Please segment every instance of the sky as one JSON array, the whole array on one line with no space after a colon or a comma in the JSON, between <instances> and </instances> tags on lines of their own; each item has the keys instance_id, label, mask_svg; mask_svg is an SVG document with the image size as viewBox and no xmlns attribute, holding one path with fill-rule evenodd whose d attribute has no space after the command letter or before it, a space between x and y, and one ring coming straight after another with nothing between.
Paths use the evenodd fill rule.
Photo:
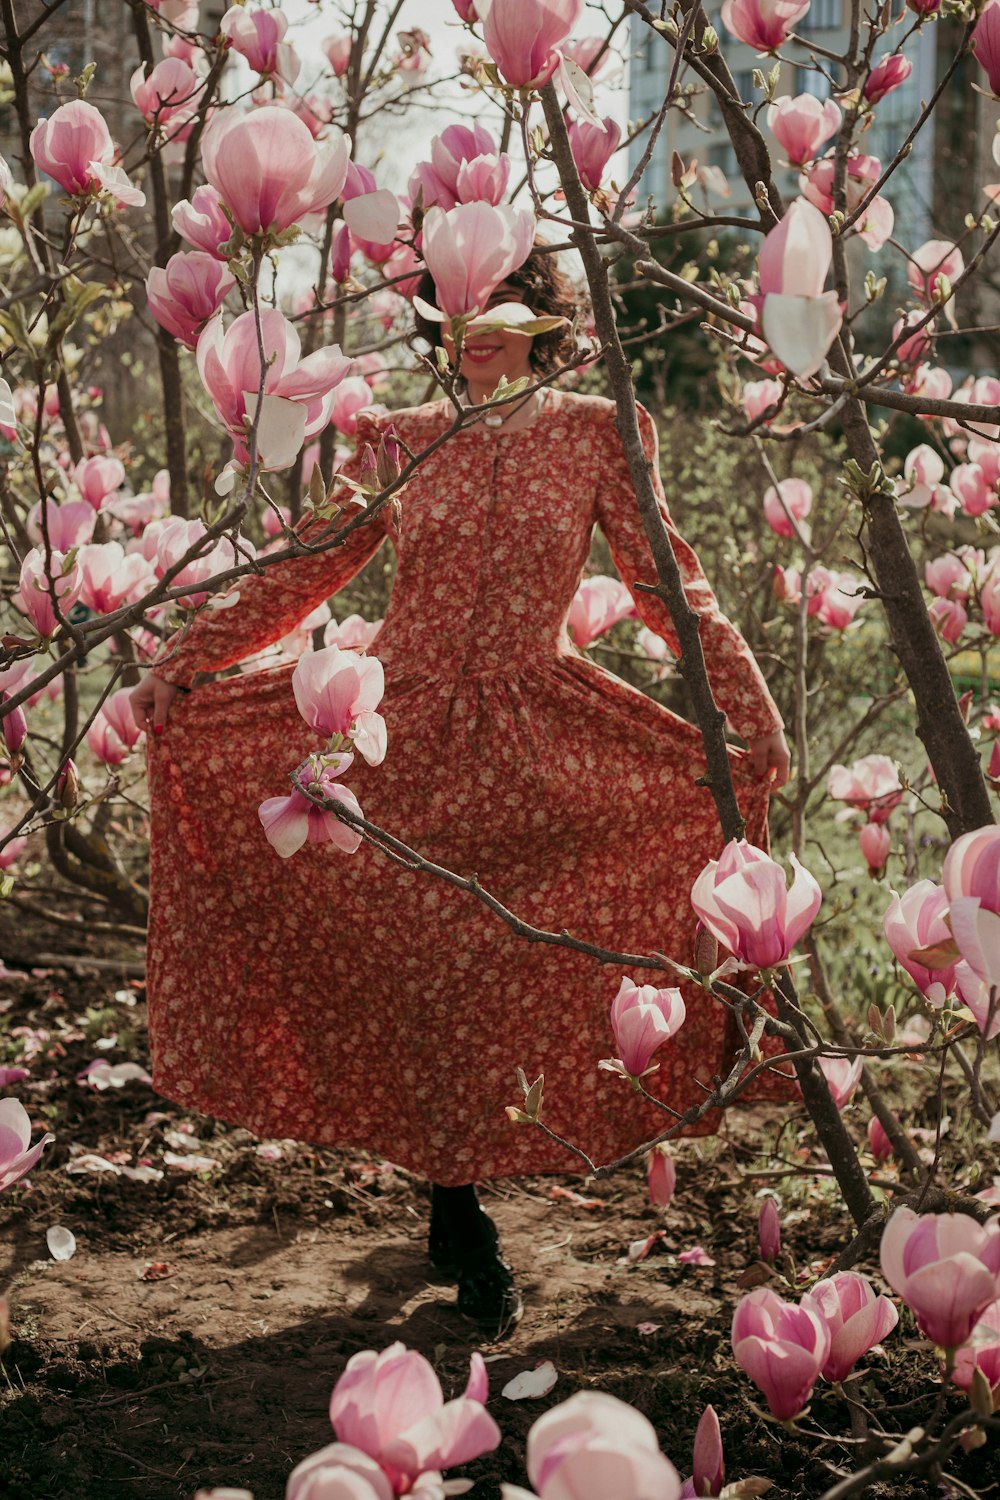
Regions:
<instances>
[{"instance_id":1,"label":"sky","mask_svg":"<svg viewBox=\"0 0 1000 1500\"><path fill-rule=\"evenodd\" d=\"M376 131L383 154L378 175L380 184L401 192L415 163L427 154L431 138L448 124L483 109L483 102L474 91L462 90L456 82L433 91L434 109L423 103L409 107L404 126L400 120L390 132ZM459 21L451 0L405 0L396 30L419 25L431 38L432 65L428 76L443 78L457 70L458 45L470 36ZM313 3L309 0L284 0L282 7L292 24L296 49L305 62L296 89L301 92L308 88L310 45L314 43L316 59L324 61L318 48L325 37L343 28L337 24L335 5ZM613 88L600 87L598 99L600 115L611 115L624 127L628 107L624 70ZM602 9L588 7L575 36L606 34L607 26ZM484 122L496 131L500 119L497 110L486 105ZM613 160L612 169L624 167L624 151ZM513 143L511 156L521 155ZM362 160L368 160L362 141Z\"/></svg>"}]
</instances>

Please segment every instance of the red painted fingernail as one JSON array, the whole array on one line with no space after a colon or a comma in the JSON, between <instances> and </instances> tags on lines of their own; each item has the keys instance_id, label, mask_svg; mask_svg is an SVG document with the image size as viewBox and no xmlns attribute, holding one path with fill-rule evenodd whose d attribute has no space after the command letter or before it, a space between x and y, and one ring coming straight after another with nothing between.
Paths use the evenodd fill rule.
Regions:
<instances>
[{"instance_id":1,"label":"red painted fingernail","mask_svg":"<svg viewBox=\"0 0 1000 1500\"><path fill-rule=\"evenodd\" d=\"M155 735L160 735L164 732L165 726L161 724L153 726Z\"/></svg>"}]
</instances>

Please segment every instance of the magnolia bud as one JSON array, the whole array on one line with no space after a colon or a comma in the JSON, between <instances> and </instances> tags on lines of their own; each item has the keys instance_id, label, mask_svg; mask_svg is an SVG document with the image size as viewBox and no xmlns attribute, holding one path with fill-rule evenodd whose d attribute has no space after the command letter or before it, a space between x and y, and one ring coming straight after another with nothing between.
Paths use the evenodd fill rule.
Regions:
<instances>
[{"instance_id":1,"label":"magnolia bud","mask_svg":"<svg viewBox=\"0 0 1000 1500\"><path fill-rule=\"evenodd\" d=\"M3 740L12 757L17 755L21 748L27 735L27 721L22 708L19 706L4 712L2 720L2 730ZM6 703L8 695L3 693L0 697L0 704Z\"/></svg>"},{"instance_id":2,"label":"magnolia bud","mask_svg":"<svg viewBox=\"0 0 1000 1500\"><path fill-rule=\"evenodd\" d=\"M668 1206L674 1193L676 1182L676 1165L668 1147L664 1142L653 1148L648 1159L647 1182L650 1202L653 1206L664 1208Z\"/></svg>"},{"instance_id":3,"label":"magnolia bud","mask_svg":"<svg viewBox=\"0 0 1000 1500\"><path fill-rule=\"evenodd\" d=\"M397 480L403 468L403 452L395 429L391 424L382 435L380 440L376 462L377 481L379 489L387 487Z\"/></svg>"},{"instance_id":4,"label":"magnolia bud","mask_svg":"<svg viewBox=\"0 0 1000 1500\"><path fill-rule=\"evenodd\" d=\"M359 483L364 490L374 491L378 489L378 466L375 451L370 443L366 443L363 450L359 472Z\"/></svg>"},{"instance_id":5,"label":"magnolia bud","mask_svg":"<svg viewBox=\"0 0 1000 1500\"><path fill-rule=\"evenodd\" d=\"M780 1252L781 1240L780 1220L776 1201L771 1197L766 1197L761 1206L758 1222L758 1230L760 1257L764 1262L775 1263Z\"/></svg>"},{"instance_id":6,"label":"magnolia bud","mask_svg":"<svg viewBox=\"0 0 1000 1500\"><path fill-rule=\"evenodd\" d=\"M60 772L55 785L56 798L65 812L72 812L78 804L80 793L79 775L73 759L68 759Z\"/></svg>"},{"instance_id":7,"label":"magnolia bud","mask_svg":"<svg viewBox=\"0 0 1000 1500\"><path fill-rule=\"evenodd\" d=\"M342 284L348 279L353 248L349 228L342 220L335 225L332 237L330 270L332 278L338 285Z\"/></svg>"}]
</instances>

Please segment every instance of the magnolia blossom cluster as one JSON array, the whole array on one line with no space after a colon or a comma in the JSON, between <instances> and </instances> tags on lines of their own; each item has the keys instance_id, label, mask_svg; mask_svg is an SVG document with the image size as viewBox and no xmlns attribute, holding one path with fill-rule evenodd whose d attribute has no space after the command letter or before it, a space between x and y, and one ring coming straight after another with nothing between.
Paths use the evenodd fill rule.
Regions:
<instances>
[{"instance_id":1,"label":"magnolia blossom cluster","mask_svg":"<svg viewBox=\"0 0 1000 1500\"><path fill-rule=\"evenodd\" d=\"M1000 976L1000 829L990 826L962 836L952 845L944 861L941 886L928 879L919 880L900 895L895 894L883 920L883 931L893 954L931 1006L939 1009L947 1003L964 1007L987 1039L1000 1032L1000 1011L996 999Z\"/></svg>"},{"instance_id":2,"label":"magnolia blossom cluster","mask_svg":"<svg viewBox=\"0 0 1000 1500\"><path fill-rule=\"evenodd\" d=\"M350 743L372 767L381 764L387 751L386 723L377 710L385 689L383 667L377 659L335 644L302 654L291 679L297 707L306 724L328 743L324 752L313 754L297 772L298 783L289 795L267 799L258 810L267 840L281 857L288 858L308 843L331 843L343 853L354 853L362 842L361 830L338 817L335 811L307 797L304 788L360 818L363 812L353 792L337 780L353 766L354 752L341 750L340 745Z\"/></svg>"},{"instance_id":3,"label":"magnolia blossom cluster","mask_svg":"<svg viewBox=\"0 0 1000 1500\"><path fill-rule=\"evenodd\" d=\"M877 877L883 875L891 848L889 821L892 813L902 800L903 791L897 766L888 756L872 754L854 761L850 767L839 764L832 767L827 777L827 793L834 799L846 803L846 808L838 816L838 821L864 819L859 834L859 845L871 873Z\"/></svg>"},{"instance_id":4,"label":"magnolia blossom cluster","mask_svg":"<svg viewBox=\"0 0 1000 1500\"><path fill-rule=\"evenodd\" d=\"M863 580L855 574L828 569L821 565L814 565L808 571L805 578L806 607L808 616L832 632L843 632L851 626L864 603ZM775 566L773 587L775 598L793 607L798 607L802 596L803 584L801 569Z\"/></svg>"},{"instance_id":5,"label":"magnolia blossom cluster","mask_svg":"<svg viewBox=\"0 0 1000 1500\"><path fill-rule=\"evenodd\" d=\"M742 1299L735 1310L731 1336L734 1359L763 1393L773 1416L787 1422L802 1413L820 1376L833 1384L846 1380L859 1359L874 1348L897 1324L898 1314L890 1299L877 1294L868 1278L849 1270L821 1280L795 1304L785 1300L769 1288L759 1288Z\"/></svg>"}]
</instances>

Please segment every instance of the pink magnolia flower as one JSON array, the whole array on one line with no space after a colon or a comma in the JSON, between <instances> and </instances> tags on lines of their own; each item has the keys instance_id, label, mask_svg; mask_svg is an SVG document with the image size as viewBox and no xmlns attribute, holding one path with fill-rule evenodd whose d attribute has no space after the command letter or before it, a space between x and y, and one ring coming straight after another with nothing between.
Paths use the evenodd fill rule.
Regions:
<instances>
[{"instance_id":1,"label":"pink magnolia flower","mask_svg":"<svg viewBox=\"0 0 1000 1500\"><path fill-rule=\"evenodd\" d=\"M378 659L331 645L302 655L293 674L292 685L297 707L306 723L325 736L341 735L353 738L357 749L371 765L379 765L384 758L386 744L385 723L376 710L384 691L384 671Z\"/></svg>"},{"instance_id":2,"label":"pink magnolia flower","mask_svg":"<svg viewBox=\"0 0 1000 1500\"><path fill-rule=\"evenodd\" d=\"M929 240L913 252L908 262L907 271L908 280L915 294L924 302L933 302L941 290L941 279L946 278L949 284L953 284L964 270L965 263L961 250L951 242L940 240ZM946 316L954 323L954 302L951 298L946 305Z\"/></svg>"},{"instance_id":3,"label":"pink magnolia flower","mask_svg":"<svg viewBox=\"0 0 1000 1500\"><path fill-rule=\"evenodd\" d=\"M950 903L948 916L950 927L961 956L981 979L991 985L1000 984L1000 828L986 827L961 836L950 848L944 862L942 882Z\"/></svg>"},{"instance_id":4,"label":"pink magnolia flower","mask_svg":"<svg viewBox=\"0 0 1000 1500\"><path fill-rule=\"evenodd\" d=\"M806 198L826 216L834 211L833 195L835 162L832 153L814 162L800 175L800 187ZM853 152L848 158L846 190L848 211L853 213L873 189L881 174L881 163L877 157ZM889 200L876 196L870 200L858 225L858 235L872 251L882 248L893 230L894 214Z\"/></svg>"},{"instance_id":5,"label":"pink magnolia flower","mask_svg":"<svg viewBox=\"0 0 1000 1500\"><path fill-rule=\"evenodd\" d=\"M980 596L980 605L982 610L984 626L994 635L1000 635L1000 576L994 573L981 585Z\"/></svg>"},{"instance_id":6,"label":"pink magnolia flower","mask_svg":"<svg viewBox=\"0 0 1000 1500\"><path fill-rule=\"evenodd\" d=\"M821 1372L824 1379L835 1383L845 1380L858 1360L891 1332L898 1322L898 1312L888 1297L877 1295L868 1278L847 1270L821 1280L802 1297L802 1305L807 1305L824 1320L830 1333L831 1342L829 1354Z\"/></svg>"},{"instance_id":7,"label":"pink magnolia flower","mask_svg":"<svg viewBox=\"0 0 1000 1500\"><path fill-rule=\"evenodd\" d=\"M826 217L804 198L794 199L782 220L766 236L760 254L761 331L774 355L794 374L804 379L819 369L842 324L842 311L835 291L822 291L832 258L832 237Z\"/></svg>"},{"instance_id":8,"label":"pink magnolia flower","mask_svg":"<svg viewBox=\"0 0 1000 1500\"><path fill-rule=\"evenodd\" d=\"M988 484L985 472L978 463L965 463L955 466L949 477L949 487L966 515L977 517L996 507L998 503L998 494L996 486Z\"/></svg>"},{"instance_id":9,"label":"pink magnolia flower","mask_svg":"<svg viewBox=\"0 0 1000 1500\"><path fill-rule=\"evenodd\" d=\"M912 72L912 62L899 52L884 57L874 66L863 87L863 94L870 104L875 104L906 81Z\"/></svg>"},{"instance_id":10,"label":"pink magnolia flower","mask_svg":"<svg viewBox=\"0 0 1000 1500\"><path fill-rule=\"evenodd\" d=\"M957 996L960 1002L970 1013L981 1034L988 1040L992 1040L1000 1031L1000 1006L997 1002L994 981L984 981L964 957L956 964L955 975ZM994 970L997 964L993 958Z\"/></svg>"},{"instance_id":11,"label":"pink magnolia flower","mask_svg":"<svg viewBox=\"0 0 1000 1500\"><path fill-rule=\"evenodd\" d=\"M834 799L846 802L851 807L864 812L871 822L885 822L902 799L903 794L897 766L888 756L875 754L860 758L849 767L837 764L830 770L827 781L827 793Z\"/></svg>"},{"instance_id":12,"label":"pink magnolia flower","mask_svg":"<svg viewBox=\"0 0 1000 1500\"><path fill-rule=\"evenodd\" d=\"M686 1008L679 989L675 987L659 989L652 985L637 985L624 976L611 1008L611 1024L623 1070L629 1077L639 1078L649 1071L651 1058L658 1048L678 1031L685 1020Z\"/></svg>"},{"instance_id":13,"label":"pink magnolia flower","mask_svg":"<svg viewBox=\"0 0 1000 1500\"><path fill-rule=\"evenodd\" d=\"M409 180L409 194L414 201L421 192L424 209L436 205L447 211L460 202L485 201L498 206L503 200L510 174L510 158L499 153L493 134L474 121L471 125L457 124L450 126L432 140L430 148L430 162L419 162Z\"/></svg>"},{"instance_id":14,"label":"pink magnolia flower","mask_svg":"<svg viewBox=\"0 0 1000 1500\"><path fill-rule=\"evenodd\" d=\"M800 1413L808 1401L815 1383L830 1354L831 1336L825 1320L804 1301L799 1307L786 1302L768 1288L758 1288L742 1299L735 1310L732 1327L732 1346L735 1360L763 1393L773 1415L780 1420L790 1420Z\"/></svg>"},{"instance_id":15,"label":"pink magnolia flower","mask_svg":"<svg viewBox=\"0 0 1000 1500\"><path fill-rule=\"evenodd\" d=\"M477 4L477 11L483 23L483 39L488 53L506 82L517 88L536 88L549 79L560 63L559 51L578 21L583 9L583 0L487 0Z\"/></svg>"},{"instance_id":16,"label":"pink magnolia flower","mask_svg":"<svg viewBox=\"0 0 1000 1500\"><path fill-rule=\"evenodd\" d=\"M616 75L620 72L620 58L608 45L605 36L592 35L569 41L562 49L564 56L572 60L593 80L602 78L610 82L609 74L613 71Z\"/></svg>"},{"instance_id":17,"label":"pink magnolia flower","mask_svg":"<svg viewBox=\"0 0 1000 1500\"><path fill-rule=\"evenodd\" d=\"M909 508L923 508L931 503L934 490L942 481L944 474L944 461L938 452L928 444L920 444L909 452L904 462L903 474L905 483L898 488L898 502Z\"/></svg>"},{"instance_id":18,"label":"pink magnolia flower","mask_svg":"<svg viewBox=\"0 0 1000 1500\"><path fill-rule=\"evenodd\" d=\"M814 569L814 575L819 573L816 592L809 605L809 615L815 614L820 623L834 630L845 630L850 626L865 597L858 591L862 581L853 575L844 573L831 573L826 570Z\"/></svg>"},{"instance_id":19,"label":"pink magnolia flower","mask_svg":"<svg viewBox=\"0 0 1000 1500\"><path fill-rule=\"evenodd\" d=\"M982 1225L962 1214L917 1214L907 1207L895 1209L882 1235L880 1256L883 1277L914 1313L922 1333L944 1349L954 1349L965 1343L982 1314L1000 1295L1000 1219L994 1217Z\"/></svg>"},{"instance_id":20,"label":"pink magnolia flower","mask_svg":"<svg viewBox=\"0 0 1000 1500\"><path fill-rule=\"evenodd\" d=\"M51 552L51 569L47 571L44 549L35 548L25 554L20 571L18 591L11 597L15 607L28 617L40 636L47 637L54 635L59 627L51 596L52 583L62 612L65 617L79 598L82 586L81 569L76 561L68 562L64 554L54 548Z\"/></svg>"},{"instance_id":21,"label":"pink magnolia flower","mask_svg":"<svg viewBox=\"0 0 1000 1500\"><path fill-rule=\"evenodd\" d=\"M915 952L949 944L951 935L947 917L949 901L947 892L928 878L913 884L900 896L895 893L883 919L883 932L896 959L913 980L930 1004L940 1008L955 989L955 963L933 970L912 957Z\"/></svg>"},{"instance_id":22,"label":"pink magnolia flower","mask_svg":"<svg viewBox=\"0 0 1000 1500\"><path fill-rule=\"evenodd\" d=\"M284 1500L392 1500L394 1492L381 1467L365 1453L345 1443L333 1443L306 1458L292 1472L287 1482ZM244 1492L199 1492L194 1500L240 1500Z\"/></svg>"},{"instance_id":23,"label":"pink magnolia flower","mask_svg":"<svg viewBox=\"0 0 1000 1500\"><path fill-rule=\"evenodd\" d=\"M365 650L372 644L382 625L382 618L370 623L358 614L351 614L340 622L332 621L328 624L324 632L324 646L336 645L343 650Z\"/></svg>"},{"instance_id":24,"label":"pink magnolia flower","mask_svg":"<svg viewBox=\"0 0 1000 1500\"><path fill-rule=\"evenodd\" d=\"M215 117L203 136L202 160L206 177L245 235L284 231L311 213L327 208L341 193L347 176L349 153L347 138L341 134L323 142L315 141L307 127L293 113L270 104L240 116L227 109Z\"/></svg>"},{"instance_id":25,"label":"pink magnolia flower","mask_svg":"<svg viewBox=\"0 0 1000 1500\"><path fill-rule=\"evenodd\" d=\"M126 554L121 543L112 541L98 544L86 544L79 549L77 560L81 575L80 599L87 607L98 613L111 613L125 603L133 601L154 584L155 575L148 561L139 553Z\"/></svg>"},{"instance_id":26,"label":"pink magnolia flower","mask_svg":"<svg viewBox=\"0 0 1000 1500\"><path fill-rule=\"evenodd\" d=\"M218 311L228 294L236 284L236 280L226 265L213 255L203 251L179 252L171 257L165 267L153 267L147 277L146 286L149 309L158 323L188 348L195 349L201 329L207 320Z\"/></svg>"},{"instance_id":27,"label":"pink magnolia flower","mask_svg":"<svg viewBox=\"0 0 1000 1500\"><path fill-rule=\"evenodd\" d=\"M821 101L812 95L804 93L794 97L784 95L777 97L768 109L767 122L769 128L784 151L789 165L800 167L815 157L823 144L839 129L842 117L840 107L832 100Z\"/></svg>"},{"instance_id":28,"label":"pink magnolia flower","mask_svg":"<svg viewBox=\"0 0 1000 1500\"><path fill-rule=\"evenodd\" d=\"M577 645L583 649L621 620L635 617L635 605L626 585L616 578L604 575L594 575L581 581L570 607L567 624Z\"/></svg>"},{"instance_id":29,"label":"pink magnolia flower","mask_svg":"<svg viewBox=\"0 0 1000 1500\"><path fill-rule=\"evenodd\" d=\"M60 505L48 497L45 503L46 527L50 546L65 553L89 540L93 532L96 520L95 510L86 500L68 501ZM43 541L41 521L41 502L38 502L29 513L27 520L27 531L33 543L41 545Z\"/></svg>"},{"instance_id":30,"label":"pink magnolia flower","mask_svg":"<svg viewBox=\"0 0 1000 1500\"><path fill-rule=\"evenodd\" d=\"M776 1263L781 1247L781 1230L778 1204L772 1196L766 1196L762 1203L758 1218L758 1236L760 1259L769 1263Z\"/></svg>"},{"instance_id":31,"label":"pink magnolia flower","mask_svg":"<svg viewBox=\"0 0 1000 1500\"><path fill-rule=\"evenodd\" d=\"M221 247L229 241L233 232L233 227L222 208L222 200L217 189L208 184L204 184L195 189L190 200L181 200L174 205L171 216L173 228L184 239L198 249L220 260L225 260L226 256L221 251Z\"/></svg>"},{"instance_id":32,"label":"pink magnolia flower","mask_svg":"<svg viewBox=\"0 0 1000 1500\"><path fill-rule=\"evenodd\" d=\"M496 287L528 257L534 240L535 220L531 210L517 210L505 205L498 208L481 201L458 205L447 212L438 207L432 207L425 216L422 233L422 246L425 262L434 281L439 312L422 303L418 310L434 319L461 317L481 311Z\"/></svg>"},{"instance_id":33,"label":"pink magnolia flower","mask_svg":"<svg viewBox=\"0 0 1000 1500\"><path fill-rule=\"evenodd\" d=\"M15 1098L0 1099L0 1192L32 1170L37 1163L46 1145L56 1137L47 1131L34 1147L30 1146L31 1127L28 1115L22 1104Z\"/></svg>"},{"instance_id":34,"label":"pink magnolia flower","mask_svg":"<svg viewBox=\"0 0 1000 1500\"><path fill-rule=\"evenodd\" d=\"M144 732L137 725L131 706L129 689L122 688L110 695L102 705L87 736L91 748L98 757L107 764L119 764L143 737Z\"/></svg>"},{"instance_id":35,"label":"pink magnolia flower","mask_svg":"<svg viewBox=\"0 0 1000 1500\"><path fill-rule=\"evenodd\" d=\"M73 472L74 480L81 495L96 511L101 509L108 498L125 483L125 468L118 459L103 455L95 455L79 461Z\"/></svg>"},{"instance_id":36,"label":"pink magnolia flower","mask_svg":"<svg viewBox=\"0 0 1000 1500\"><path fill-rule=\"evenodd\" d=\"M827 1081L831 1096L838 1110L843 1110L852 1099L860 1080L864 1059L859 1056L852 1060L846 1057L821 1055L816 1060Z\"/></svg>"},{"instance_id":37,"label":"pink magnolia flower","mask_svg":"<svg viewBox=\"0 0 1000 1500\"><path fill-rule=\"evenodd\" d=\"M931 338L926 325L901 341L897 354L900 361L906 363L917 363L929 355L931 348ZM894 341L910 327L921 322L925 315L922 309L911 309L905 316L897 319L893 326L892 335Z\"/></svg>"},{"instance_id":38,"label":"pink magnolia flower","mask_svg":"<svg viewBox=\"0 0 1000 1500\"><path fill-rule=\"evenodd\" d=\"M346 72L350 62L353 40L350 32L335 34L325 39L322 45L322 49L335 75L340 78Z\"/></svg>"},{"instance_id":39,"label":"pink magnolia flower","mask_svg":"<svg viewBox=\"0 0 1000 1500\"><path fill-rule=\"evenodd\" d=\"M27 847L28 840L26 836L16 836L12 838L6 838L6 842L1 842L6 836L7 830L0 830L0 870L6 870L13 866ZM28 1076L27 1070L11 1069L0 1069L0 1088Z\"/></svg>"},{"instance_id":40,"label":"pink magnolia flower","mask_svg":"<svg viewBox=\"0 0 1000 1500\"><path fill-rule=\"evenodd\" d=\"M792 477L780 480L777 486L770 486L765 493L763 502L764 516L768 524L777 535L792 539L796 534L795 522L803 520L811 511L813 496L811 486L804 480Z\"/></svg>"},{"instance_id":41,"label":"pink magnolia flower","mask_svg":"<svg viewBox=\"0 0 1000 1500\"><path fill-rule=\"evenodd\" d=\"M19 753L27 736L27 719L21 706L6 709L0 718L0 736L9 755L19 760ZM8 694L0 690L0 710L4 707L8 699Z\"/></svg>"},{"instance_id":42,"label":"pink magnolia flower","mask_svg":"<svg viewBox=\"0 0 1000 1500\"><path fill-rule=\"evenodd\" d=\"M769 408L778 404L784 393L784 388L777 379L765 379L758 381L748 382L743 385L741 396L744 413L748 421L755 424Z\"/></svg>"},{"instance_id":43,"label":"pink magnolia flower","mask_svg":"<svg viewBox=\"0 0 1000 1500\"><path fill-rule=\"evenodd\" d=\"M600 189L604 173L611 158L618 148L621 136L620 126L611 118L607 116L600 125L574 120L569 124L568 131L571 150L582 184L590 192Z\"/></svg>"},{"instance_id":44,"label":"pink magnolia flower","mask_svg":"<svg viewBox=\"0 0 1000 1500\"><path fill-rule=\"evenodd\" d=\"M936 598L928 605L928 612L936 632L942 640L950 644L956 644L960 639L968 624L968 613L961 601Z\"/></svg>"},{"instance_id":45,"label":"pink magnolia flower","mask_svg":"<svg viewBox=\"0 0 1000 1500\"><path fill-rule=\"evenodd\" d=\"M894 1151L891 1141L888 1135L877 1116L873 1115L869 1120L866 1133L870 1150L877 1164L881 1165L892 1158Z\"/></svg>"},{"instance_id":46,"label":"pink magnolia flower","mask_svg":"<svg viewBox=\"0 0 1000 1500\"><path fill-rule=\"evenodd\" d=\"M357 429L357 417L359 412L371 406L372 402L372 394L369 385L361 376L349 376L340 382L335 390L330 417L331 423L342 433L352 437Z\"/></svg>"},{"instance_id":47,"label":"pink magnolia flower","mask_svg":"<svg viewBox=\"0 0 1000 1500\"><path fill-rule=\"evenodd\" d=\"M134 495L117 495L106 508L138 537L150 522L165 515L170 505L170 480L168 471L163 469L156 472L149 491L140 492Z\"/></svg>"},{"instance_id":48,"label":"pink magnolia flower","mask_svg":"<svg viewBox=\"0 0 1000 1500\"><path fill-rule=\"evenodd\" d=\"M981 14L972 33L972 44L976 60L987 74L990 90L995 97L1000 93L1000 8L994 3L989 3Z\"/></svg>"},{"instance_id":49,"label":"pink magnolia flower","mask_svg":"<svg viewBox=\"0 0 1000 1500\"><path fill-rule=\"evenodd\" d=\"M177 57L167 57L156 65L146 78L146 65L142 65L131 75L130 88L134 103L148 125L154 122L165 125L179 115L190 116L197 107L199 95L203 87L189 63Z\"/></svg>"},{"instance_id":50,"label":"pink magnolia flower","mask_svg":"<svg viewBox=\"0 0 1000 1500\"><path fill-rule=\"evenodd\" d=\"M643 1500L655 1496L657 1500L679 1500L682 1484L672 1464L660 1451L656 1434L650 1422L630 1405L600 1391L581 1391L543 1414L528 1432L527 1469L535 1494L514 1486L504 1486L504 1500L599 1500Z\"/></svg>"},{"instance_id":51,"label":"pink magnolia flower","mask_svg":"<svg viewBox=\"0 0 1000 1500\"><path fill-rule=\"evenodd\" d=\"M676 1184L676 1164L668 1146L664 1143L653 1147L649 1155L647 1170L647 1184L650 1203L655 1207L666 1208L672 1200Z\"/></svg>"},{"instance_id":52,"label":"pink magnolia flower","mask_svg":"<svg viewBox=\"0 0 1000 1500\"><path fill-rule=\"evenodd\" d=\"M269 843L282 858L292 857L305 843L331 843L343 853L354 853L362 842L362 832L340 820L335 813L315 805L295 787L289 795L267 799L259 807L258 814ZM354 793L335 780L353 765L353 754L345 752L323 757L324 763L319 771L309 762L301 771L299 779L317 794L339 803L356 816L364 816Z\"/></svg>"},{"instance_id":53,"label":"pink magnolia flower","mask_svg":"<svg viewBox=\"0 0 1000 1500\"><path fill-rule=\"evenodd\" d=\"M859 846L871 873L877 877L884 872L887 860L891 850L891 837L886 823L869 822L859 831Z\"/></svg>"},{"instance_id":54,"label":"pink magnolia flower","mask_svg":"<svg viewBox=\"0 0 1000 1500\"><path fill-rule=\"evenodd\" d=\"M499 1446L500 1430L484 1408L488 1393L488 1376L481 1355L473 1353L468 1384L462 1396L446 1403L436 1374L426 1358L396 1342L378 1354L366 1350L351 1357L330 1398L330 1420L337 1438L361 1450L379 1464L396 1494L408 1494L421 1474L435 1478L438 1471L468 1462Z\"/></svg>"},{"instance_id":55,"label":"pink magnolia flower","mask_svg":"<svg viewBox=\"0 0 1000 1500\"><path fill-rule=\"evenodd\" d=\"M186 520L180 517L169 517L149 524L139 541L139 554L150 562L157 577L161 578L206 537L207 528L200 519ZM171 588L185 588L190 591L177 601L182 607L197 608L210 596L201 586L210 578L255 555L255 549L246 537L239 537L239 553L229 537L223 537L189 561L171 579Z\"/></svg>"},{"instance_id":56,"label":"pink magnolia flower","mask_svg":"<svg viewBox=\"0 0 1000 1500\"><path fill-rule=\"evenodd\" d=\"M293 45L284 40L288 25L288 17L279 10L260 10L250 11L241 6L232 6L221 19L219 30L229 48L243 56L253 71L263 76L275 75L290 85L294 82L300 70L300 62Z\"/></svg>"},{"instance_id":57,"label":"pink magnolia flower","mask_svg":"<svg viewBox=\"0 0 1000 1500\"><path fill-rule=\"evenodd\" d=\"M822 899L820 888L811 874L790 855L795 874L791 889L787 887L784 869L760 849L741 840L728 842L718 861L710 861L693 884L690 901L698 917L720 942L741 962L757 968L769 968L784 963L815 917Z\"/></svg>"},{"instance_id":58,"label":"pink magnolia flower","mask_svg":"<svg viewBox=\"0 0 1000 1500\"><path fill-rule=\"evenodd\" d=\"M107 191L119 205L141 206L145 201L145 194L131 186L121 169L114 165L115 148L104 118L96 108L85 101L77 99L58 107L48 119L38 123L32 132L29 144L32 157L38 166L71 196L86 196Z\"/></svg>"},{"instance_id":59,"label":"pink magnolia flower","mask_svg":"<svg viewBox=\"0 0 1000 1500\"><path fill-rule=\"evenodd\" d=\"M985 1377L991 1389L995 1389L1000 1382L1000 1301L995 1301L985 1309L973 1329L968 1342L956 1351L952 1376L954 1383L966 1391L970 1390L977 1367Z\"/></svg>"},{"instance_id":60,"label":"pink magnolia flower","mask_svg":"<svg viewBox=\"0 0 1000 1500\"><path fill-rule=\"evenodd\" d=\"M723 23L733 35L760 53L774 52L785 42L789 34L808 9L810 0L724 0L721 15Z\"/></svg>"},{"instance_id":61,"label":"pink magnolia flower","mask_svg":"<svg viewBox=\"0 0 1000 1500\"><path fill-rule=\"evenodd\" d=\"M264 431L258 434L259 455L266 469L288 468L303 442L328 424L336 387L351 370L351 362L336 345L322 348L302 360L300 340L295 328L274 308L261 313L261 332L267 364L264 385L264 415L272 411L297 423L289 440L280 430L270 443ZM198 370L219 415L233 439L236 460L244 464L248 458L245 421L255 411L261 376L256 317L251 311L236 318L225 332L221 312L207 323L197 343Z\"/></svg>"}]
</instances>

